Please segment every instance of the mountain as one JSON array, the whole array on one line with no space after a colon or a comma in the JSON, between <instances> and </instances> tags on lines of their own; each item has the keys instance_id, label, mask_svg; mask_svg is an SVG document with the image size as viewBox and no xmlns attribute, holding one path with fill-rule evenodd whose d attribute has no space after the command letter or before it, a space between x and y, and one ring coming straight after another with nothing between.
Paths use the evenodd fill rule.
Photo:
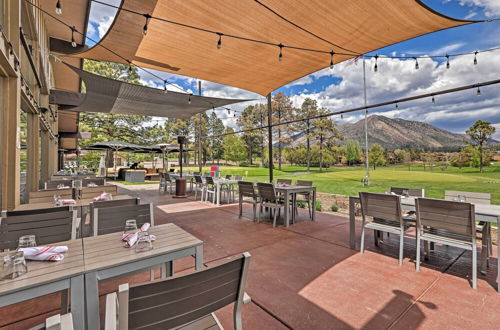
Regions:
<instances>
[{"instance_id":1,"label":"mountain","mask_svg":"<svg viewBox=\"0 0 500 330\"><path fill-rule=\"evenodd\" d=\"M368 117L368 132L369 145L377 143L387 149L391 150L399 148L410 148L432 150L457 150L465 144L466 135L453 133L436 127L426 123L395 118L390 118L378 115L372 115ZM365 127L364 118L356 123L350 124L339 125L339 131L345 137L344 142L350 139L357 140L363 147L365 139ZM305 138L304 133L299 133L294 136L290 145L294 147L301 145L305 145Z\"/></svg>"}]
</instances>

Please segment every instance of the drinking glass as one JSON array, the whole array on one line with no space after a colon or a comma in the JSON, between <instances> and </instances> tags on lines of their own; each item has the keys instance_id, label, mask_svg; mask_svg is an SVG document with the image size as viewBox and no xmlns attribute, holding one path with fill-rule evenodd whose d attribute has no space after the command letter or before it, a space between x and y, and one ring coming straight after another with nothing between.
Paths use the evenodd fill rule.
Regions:
<instances>
[{"instance_id":1,"label":"drinking glass","mask_svg":"<svg viewBox=\"0 0 500 330\"><path fill-rule=\"evenodd\" d=\"M145 232L138 232L138 238L135 249L135 252L145 252L150 250L153 249L151 238L151 237L148 232L144 231Z\"/></svg>"},{"instance_id":2,"label":"drinking glass","mask_svg":"<svg viewBox=\"0 0 500 330\"><path fill-rule=\"evenodd\" d=\"M60 195L55 195L54 194L53 199L54 206L59 207L57 206L62 206L61 197Z\"/></svg>"},{"instance_id":3,"label":"drinking glass","mask_svg":"<svg viewBox=\"0 0 500 330\"><path fill-rule=\"evenodd\" d=\"M2 280L9 279L14 279L28 272L28 270L25 258L24 257L24 252L20 251L10 253L6 254L3 261L1 278Z\"/></svg>"},{"instance_id":4,"label":"drinking glass","mask_svg":"<svg viewBox=\"0 0 500 330\"><path fill-rule=\"evenodd\" d=\"M124 234L133 234L137 232L137 224L135 219L128 219L130 220L126 220L125 223Z\"/></svg>"},{"instance_id":5,"label":"drinking glass","mask_svg":"<svg viewBox=\"0 0 500 330\"><path fill-rule=\"evenodd\" d=\"M407 189L403 189L402 191L402 195L405 197L409 197L409 190Z\"/></svg>"},{"instance_id":6,"label":"drinking glass","mask_svg":"<svg viewBox=\"0 0 500 330\"><path fill-rule=\"evenodd\" d=\"M35 247L37 246L36 241L36 236L34 235L26 235L19 237L18 244L18 249L21 248Z\"/></svg>"}]
</instances>

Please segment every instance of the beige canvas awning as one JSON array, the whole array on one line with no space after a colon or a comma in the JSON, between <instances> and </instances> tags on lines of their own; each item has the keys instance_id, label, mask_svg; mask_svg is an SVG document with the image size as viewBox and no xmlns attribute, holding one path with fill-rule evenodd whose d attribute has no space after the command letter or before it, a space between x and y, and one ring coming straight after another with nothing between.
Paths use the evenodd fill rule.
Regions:
<instances>
[{"instance_id":1,"label":"beige canvas awning","mask_svg":"<svg viewBox=\"0 0 500 330\"><path fill-rule=\"evenodd\" d=\"M399 42L436 31L471 23L470 22L448 18L430 9L418 0L258 0L212 0L208 1L190 0L171 0L167 1L149 0L123 0L123 8L214 31L274 43L327 51L363 54ZM223 36L221 49L217 48L218 35L156 20L150 20L147 36L142 33L146 18L120 9L112 26L100 43L137 65L203 79L252 91L264 95L290 82L329 66L330 54L284 49L282 62L278 61L279 47L233 39ZM96 46L77 55L84 58L127 63L123 60L102 47ZM353 55L334 56L335 63L354 57Z\"/></svg>"}]
</instances>

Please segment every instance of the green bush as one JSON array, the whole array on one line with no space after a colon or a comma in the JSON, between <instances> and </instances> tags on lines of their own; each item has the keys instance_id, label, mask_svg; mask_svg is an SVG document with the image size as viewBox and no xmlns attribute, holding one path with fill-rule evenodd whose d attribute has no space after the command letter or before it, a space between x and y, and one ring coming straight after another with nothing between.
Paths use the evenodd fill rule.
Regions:
<instances>
[{"instance_id":1,"label":"green bush","mask_svg":"<svg viewBox=\"0 0 500 330\"><path fill-rule=\"evenodd\" d=\"M304 202L297 202L297 206L300 208L305 208L306 207L306 203Z\"/></svg>"},{"instance_id":2,"label":"green bush","mask_svg":"<svg viewBox=\"0 0 500 330\"><path fill-rule=\"evenodd\" d=\"M337 212L339 208L337 205L331 205L331 211L333 212Z\"/></svg>"},{"instance_id":3,"label":"green bush","mask_svg":"<svg viewBox=\"0 0 500 330\"><path fill-rule=\"evenodd\" d=\"M322 201L316 200L315 210L318 211L322 211L322 206L321 202Z\"/></svg>"}]
</instances>

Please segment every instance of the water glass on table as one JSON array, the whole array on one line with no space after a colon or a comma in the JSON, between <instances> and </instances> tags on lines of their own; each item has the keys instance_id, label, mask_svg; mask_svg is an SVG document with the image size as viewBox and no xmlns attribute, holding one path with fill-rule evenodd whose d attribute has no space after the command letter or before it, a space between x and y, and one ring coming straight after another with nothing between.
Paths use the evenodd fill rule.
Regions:
<instances>
[{"instance_id":1,"label":"water glass on table","mask_svg":"<svg viewBox=\"0 0 500 330\"><path fill-rule=\"evenodd\" d=\"M145 232L139 232L137 233L138 237L137 244L136 242L135 252L145 252L153 249L151 237L147 231L143 231Z\"/></svg>"},{"instance_id":2,"label":"water glass on table","mask_svg":"<svg viewBox=\"0 0 500 330\"><path fill-rule=\"evenodd\" d=\"M23 235L25 236L21 236L18 241L18 249L21 248L35 247L37 246L36 241L36 236L34 235Z\"/></svg>"},{"instance_id":3,"label":"water glass on table","mask_svg":"<svg viewBox=\"0 0 500 330\"><path fill-rule=\"evenodd\" d=\"M5 255L3 261L0 278L3 280L14 279L28 272L28 270L25 258L24 257L24 253L21 251L15 251L17 252L12 252Z\"/></svg>"},{"instance_id":4,"label":"water glass on table","mask_svg":"<svg viewBox=\"0 0 500 330\"><path fill-rule=\"evenodd\" d=\"M135 219L129 219L125 221L124 234L135 234L137 231L137 224Z\"/></svg>"}]
</instances>

